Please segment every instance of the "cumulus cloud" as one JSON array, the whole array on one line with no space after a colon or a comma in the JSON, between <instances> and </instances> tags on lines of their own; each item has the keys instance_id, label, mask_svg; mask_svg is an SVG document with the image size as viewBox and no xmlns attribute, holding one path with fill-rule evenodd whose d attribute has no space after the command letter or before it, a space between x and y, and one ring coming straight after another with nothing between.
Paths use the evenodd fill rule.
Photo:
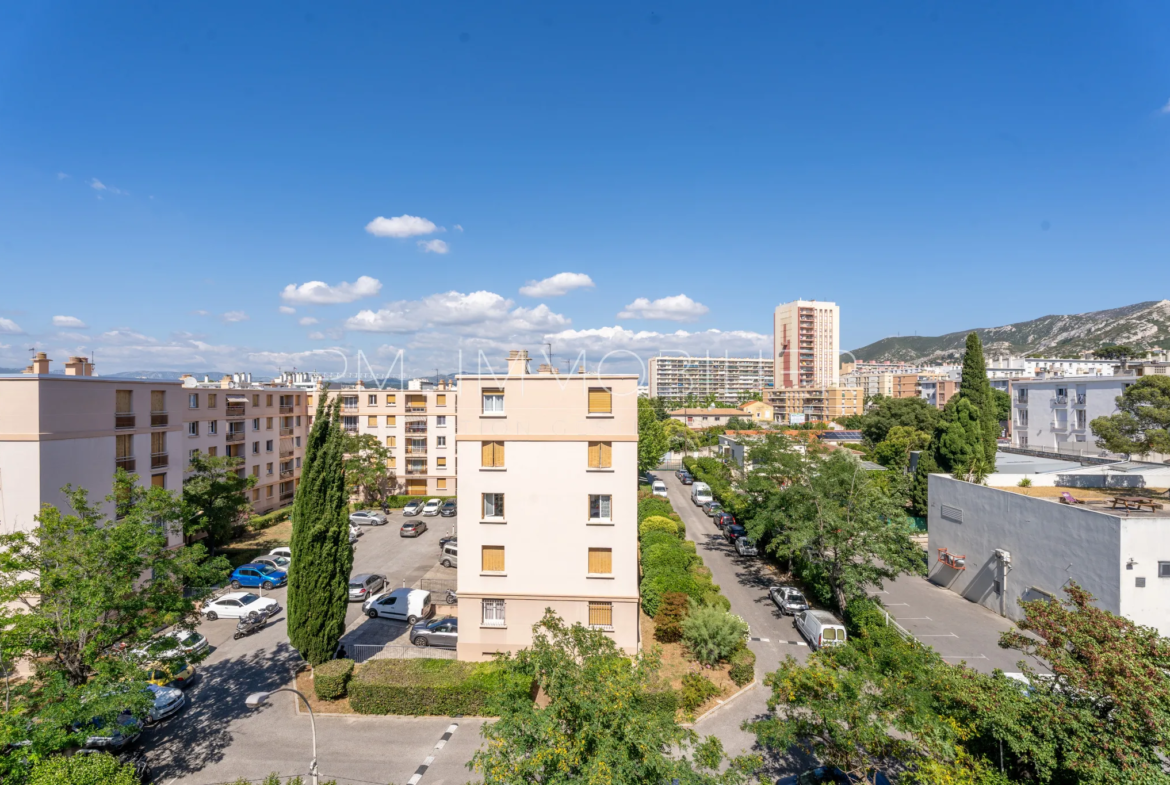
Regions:
<instances>
[{"instance_id":1,"label":"cumulus cloud","mask_svg":"<svg viewBox=\"0 0 1170 785\"><path fill-rule=\"evenodd\" d=\"M684 294L680 294L651 301L647 298L637 298L616 316L620 319L649 319L685 322L694 321L709 312L709 308L693 300Z\"/></svg>"},{"instance_id":2,"label":"cumulus cloud","mask_svg":"<svg viewBox=\"0 0 1170 785\"><path fill-rule=\"evenodd\" d=\"M63 172L58 172L56 176L59 181L70 178L69 177L69 175Z\"/></svg>"},{"instance_id":3,"label":"cumulus cloud","mask_svg":"<svg viewBox=\"0 0 1170 785\"><path fill-rule=\"evenodd\" d=\"M221 319L226 323L235 323L249 320L249 316L243 311L236 310L227 312L221 315Z\"/></svg>"},{"instance_id":4,"label":"cumulus cloud","mask_svg":"<svg viewBox=\"0 0 1170 785\"><path fill-rule=\"evenodd\" d=\"M198 316L208 316L210 315L209 311L202 309L199 309L192 311L192 314Z\"/></svg>"},{"instance_id":5,"label":"cumulus cloud","mask_svg":"<svg viewBox=\"0 0 1170 785\"><path fill-rule=\"evenodd\" d=\"M296 313L296 309L292 307L288 306L280 306L278 309L281 314L291 315Z\"/></svg>"},{"instance_id":6,"label":"cumulus cloud","mask_svg":"<svg viewBox=\"0 0 1170 785\"><path fill-rule=\"evenodd\" d=\"M71 316L57 315L52 318L52 322L54 326L59 327L81 329L86 329L88 326L79 318Z\"/></svg>"},{"instance_id":7,"label":"cumulus cloud","mask_svg":"<svg viewBox=\"0 0 1170 785\"><path fill-rule=\"evenodd\" d=\"M323 332L316 331L314 332L310 332L307 336L309 340L324 340L326 336L325 336Z\"/></svg>"},{"instance_id":8,"label":"cumulus cloud","mask_svg":"<svg viewBox=\"0 0 1170 785\"><path fill-rule=\"evenodd\" d=\"M439 327L462 327L464 335L503 335L544 331L561 328L571 323L568 318L552 311L544 304L531 308L514 307L513 301L491 291L479 291L468 293L450 291L431 295L417 301L397 301L377 310L364 310L347 320L345 329L363 332L394 333L412 333Z\"/></svg>"},{"instance_id":9,"label":"cumulus cloud","mask_svg":"<svg viewBox=\"0 0 1170 785\"><path fill-rule=\"evenodd\" d=\"M332 287L321 281L310 281L300 285L288 284L281 293L281 297L286 303L305 304L336 304L353 302L360 299L377 295L382 287L381 281L369 276L361 276L354 283L342 282Z\"/></svg>"},{"instance_id":10,"label":"cumulus cloud","mask_svg":"<svg viewBox=\"0 0 1170 785\"><path fill-rule=\"evenodd\" d=\"M415 236L431 234L439 230L438 226L431 221L425 218L405 214L394 218L378 217L368 223L364 229L369 233L378 237L407 238Z\"/></svg>"},{"instance_id":11,"label":"cumulus cloud","mask_svg":"<svg viewBox=\"0 0 1170 785\"><path fill-rule=\"evenodd\" d=\"M462 232L464 231L463 227L459 224L455 224L453 228L457 231Z\"/></svg>"},{"instance_id":12,"label":"cumulus cloud","mask_svg":"<svg viewBox=\"0 0 1170 785\"><path fill-rule=\"evenodd\" d=\"M562 272L539 281L531 280L519 290L522 295L530 297L545 297L560 296L579 288L593 288L595 284L589 275L580 273Z\"/></svg>"},{"instance_id":13,"label":"cumulus cloud","mask_svg":"<svg viewBox=\"0 0 1170 785\"><path fill-rule=\"evenodd\" d=\"M126 192L113 186L106 185L101 181L96 178L92 178L90 182L90 187L95 190L120 195L128 194Z\"/></svg>"},{"instance_id":14,"label":"cumulus cloud","mask_svg":"<svg viewBox=\"0 0 1170 785\"><path fill-rule=\"evenodd\" d=\"M570 329L544 335L543 340L552 342L558 354L585 352L590 359L599 358L611 352L623 352L643 358L662 353L701 356L755 357L770 358L772 348L772 336L748 331L723 331L715 329L694 332L683 330L673 332L635 331L619 326L579 330Z\"/></svg>"},{"instance_id":15,"label":"cumulus cloud","mask_svg":"<svg viewBox=\"0 0 1170 785\"><path fill-rule=\"evenodd\" d=\"M0 317L0 333L7 334L23 334L23 331L18 324L11 320L6 318Z\"/></svg>"},{"instance_id":16,"label":"cumulus cloud","mask_svg":"<svg viewBox=\"0 0 1170 785\"><path fill-rule=\"evenodd\" d=\"M422 240L418 241L418 245L422 248L424 252L429 253L446 254L449 250L449 246L445 241L438 239Z\"/></svg>"},{"instance_id":17,"label":"cumulus cloud","mask_svg":"<svg viewBox=\"0 0 1170 785\"><path fill-rule=\"evenodd\" d=\"M297 321L302 326L310 326L318 323L318 319L314 317L308 317L303 317Z\"/></svg>"}]
</instances>

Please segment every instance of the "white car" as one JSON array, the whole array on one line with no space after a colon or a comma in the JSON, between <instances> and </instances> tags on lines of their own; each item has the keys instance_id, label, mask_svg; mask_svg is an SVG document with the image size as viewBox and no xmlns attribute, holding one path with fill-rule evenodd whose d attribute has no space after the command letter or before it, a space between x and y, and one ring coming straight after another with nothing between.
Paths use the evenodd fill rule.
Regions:
<instances>
[{"instance_id":1,"label":"white car","mask_svg":"<svg viewBox=\"0 0 1170 785\"><path fill-rule=\"evenodd\" d=\"M280 606L272 598L259 596L248 592L230 592L206 603L201 612L208 621L213 621L219 618L241 618L254 611L273 615L280 610Z\"/></svg>"},{"instance_id":2,"label":"white car","mask_svg":"<svg viewBox=\"0 0 1170 785\"><path fill-rule=\"evenodd\" d=\"M292 556L290 547L284 546L282 547L278 547L271 550L268 555L271 556L281 556L291 561Z\"/></svg>"},{"instance_id":3,"label":"white car","mask_svg":"<svg viewBox=\"0 0 1170 785\"><path fill-rule=\"evenodd\" d=\"M181 629L171 631L152 639L144 646L134 649L131 653L138 657L146 659L165 658L197 655L209 648L209 643L206 637L199 632Z\"/></svg>"},{"instance_id":4,"label":"white car","mask_svg":"<svg viewBox=\"0 0 1170 785\"><path fill-rule=\"evenodd\" d=\"M149 710L146 720L146 724L154 724L175 714L186 705L186 698L182 690L172 687L160 686L150 683L147 687L153 695L154 699L153 707Z\"/></svg>"},{"instance_id":5,"label":"white car","mask_svg":"<svg viewBox=\"0 0 1170 785\"><path fill-rule=\"evenodd\" d=\"M660 497L668 497L667 487L662 480L655 480L652 484L652 495Z\"/></svg>"},{"instance_id":6,"label":"white car","mask_svg":"<svg viewBox=\"0 0 1170 785\"><path fill-rule=\"evenodd\" d=\"M433 498L426 502L422 510L422 515L427 516L435 516L439 515L443 503L443 499Z\"/></svg>"}]
</instances>

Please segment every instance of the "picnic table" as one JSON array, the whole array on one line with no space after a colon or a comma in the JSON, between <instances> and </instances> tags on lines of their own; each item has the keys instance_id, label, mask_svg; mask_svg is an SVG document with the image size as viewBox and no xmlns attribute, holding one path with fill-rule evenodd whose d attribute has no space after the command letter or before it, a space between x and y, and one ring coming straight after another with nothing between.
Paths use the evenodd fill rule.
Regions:
<instances>
[{"instance_id":1,"label":"picnic table","mask_svg":"<svg viewBox=\"0 0 1170 785\"><path fill-rule=\"evenodd\" d=\"M1162 509L1164 504L1156 502L1151 498L1143 497L1131 497L1120 496L1112 498L1112 508L1115 509L1120 506L1127 510L1133 510L1140 511L1144 507L1149 507L1151 512Z\"/></svg>"}]
</instances>

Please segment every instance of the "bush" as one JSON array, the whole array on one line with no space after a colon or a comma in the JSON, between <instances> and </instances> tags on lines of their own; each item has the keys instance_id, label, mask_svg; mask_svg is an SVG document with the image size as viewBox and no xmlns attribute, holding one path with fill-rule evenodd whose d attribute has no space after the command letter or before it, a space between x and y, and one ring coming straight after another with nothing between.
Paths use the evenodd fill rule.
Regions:
<instances>
[{"instance_id":1,"label":"bush","mask_svg":"<svg viewBox=\"0 0 1170 785\"><path fill-rule=\"evenodd\" d=\"M655 516L668 517L674 512L673 508L667 500L660 497L649 496L639 501L638 506L638 519L639 523L649 517Z\"/></svg>"},{"instance_id":2,"label":"bush","mask_svg":"<svg viewBox=\"0 0 1170 785\"><path fill-rule=\"evenodd\" d=\"M334 659L321 664L313 670L314 691L318 699L326 701L336 700L346 696L347 686L353 674L355 665L351 659Z\"/></svg>"},{"instance_id":3,"label":"bush","mask_svg":"<svg viewBox=\"0 0 1170 785\"><path fill-rule=\"evenodd\" d=\"M721 594L718 586L714 585L707 592L696 600L702 604L710 606L725 611L731 611L731 604L728 598Z\"/></svg>"},{"instance_id":4,"label":"bush","mask_svg":"<svg viewBox=\"0 0 1170 785\"><path fill-rule=\"evenodd\" d=\"M677 540L671 537L671 542L658 544L643 549L642 556L642 567L644 575L653 576L669 572L688 573L696 562L698 557L680 546Z\"/></svg>"},{"instance_id":5,"label":"bush","mask_svg":"<svg viewBox=\"0 0 1170 785\"><path fill-rule=\"evenodd\" d=\"M503 681L499 667L494 663L472 663L453 660L423 659L393 660L395 659L370 660L357 670L348 687L351 708L357 713L368 714L434 715L447 716L458 714L482 717L494 693L501 690Z\"/></svg>"},{"instance_id":6,"label":"bush","mask_svg":"<svg viewBox=\"0 0 1170 785\"><path fill-rule=\"evenodd\" d=\"M653 531L660 531L671 535L677 538L678 527L676 522L668 518L661 516L649 516L642 521L639 525L639 536L643 537Z\"/></svg>"},{"instance_id":7,"label":"bush","mask_svg":"<svg viewBox=\"0 0 1170 785\"><path fill-rule=\"evenodd\" d=\"M670 688L669 684L662 684L643 693L641 697L642 705L649 711L674 715L679 706L679 697L677 692Z\"/></svg>"},{"instance_id":8,"label":"bush","mask_svg":"<svg viewBox=\"0 0 1170 785\"><path fill-rule=\"evenodd\" d=\"M720 691L718 687L706 677L698 673L693 672L683 675L680 695L682 706L688 713L692 713L710 698L718 695Z\"/></svg>"},{"instance_id":9,"label":"bush","mask_svg":"<svg viewBox=\"0 0 1170 785\"><path fill-rule=\"evenodd\" d=\"M57 755L39 761L33 768L27 781L27 785L140 785L133 764L123 764L110 754L103 753L84 755L76 755L69 757Z\"/></svg>"},{"instance_id":10,"label":"bush","mask_svg":"<svg viewBox=\"0 0 1170 785\"><path fill-rule=\"evenodd\" d=\"M687 615L689 598L687 594L680 592L668 592L662 595L657 612L654 617L655 625L655 638L659 641L665 643L673 643L682 639L682 622Z\"/></svg>"},{"instance_id":11,"label":"bush","mask_svg":"<svg viewBox=\"0 0 1170 785\"><path fill-rule=\"evenodd\" d=\"M697 603L691 606L688 618L682 622L684 639L694 655L701 662L710 665L726 660L743 645L748 632L748 625L742 618L714 606L701 606Z\"/></svg>"},{"instance_id":12,"label":"bush","mask_svg":"<svg viewBox=\"0 0 1170 785\"><path fill-rule=\"evenodd\" d=\"M291 514L293 508L290 504L289 506L261 515L252 516L247 519L247 528L253 531L261 531L288 519Z\"/></svg>"},{"instance_id":13,"label":"bush","mask_svg":"<svg viewBox=\"0 0 1170 785\"><path fill-rule=\"evenodd\" d=\"M667 593L674 592L681 592L692 598L696 597L697 591L693 580L688 573L667 572L644 578L640 587L643 610L649 616L653 617L657 615L662 596Z\"/></svg>"},{"instance_id":14,"label":"bush","mask_svg":"<svg viewBox=\"0 0 1170 785\"><path fill-rule=\"evenodd\" d=\"M737 686L742 687L750 682L754 677L754 668L756 660L755 654L744 645L738 650L733 653L730 660L729 676Z\"/></svg>"}]
</instances>

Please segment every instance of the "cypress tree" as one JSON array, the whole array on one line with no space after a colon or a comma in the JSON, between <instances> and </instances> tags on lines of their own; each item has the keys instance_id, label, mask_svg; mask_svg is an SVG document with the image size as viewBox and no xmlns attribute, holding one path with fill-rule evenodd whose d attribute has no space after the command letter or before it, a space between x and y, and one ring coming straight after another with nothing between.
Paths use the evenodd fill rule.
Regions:
<instances>
[{"instance_id":1,"label":"cypress tree","mask_svg":"<svg viewBox=\"0 0 1170 785\"><path fill-rule=\"evenodd\" d=\"M970 332L967 337L962 366L962 380L959 396L968 400L978 412L979 422L983 446L983 464L987 473L994 472L998 437L1000 432L997 409L988 378L981 340L976 332Z\"/></svg>"},{"instance_id":2,"label":"cypress tree","mask_svg":"<svg viewBox=\"0 0 1170 785\"><path fill-rule=\"evenodd\" d=\"M344 433L340 424L338 396L330 403L322 390L311 432L308 436L301 480L296 492L292 516L293 524L288 596L288 632L291 643L306 661L315 666L332 658L345 627L345 616L348 605L348 582L352 568L353 552L349 543L348 504L344 466Z\"/></svg>"},{"instance_id":3,"label":"cypress tree","mask_svg":"<svg viewBox=\"0 0 1170 785\"><path fill-rule=\"evenodd\" d=\"M934 456L935 445L933 444L921 451L914 475L912 479L909 494L910 505L914 515L922 517L928 516L928 479L929 475L940 471Z\"/></svg>"}]
</instances>

